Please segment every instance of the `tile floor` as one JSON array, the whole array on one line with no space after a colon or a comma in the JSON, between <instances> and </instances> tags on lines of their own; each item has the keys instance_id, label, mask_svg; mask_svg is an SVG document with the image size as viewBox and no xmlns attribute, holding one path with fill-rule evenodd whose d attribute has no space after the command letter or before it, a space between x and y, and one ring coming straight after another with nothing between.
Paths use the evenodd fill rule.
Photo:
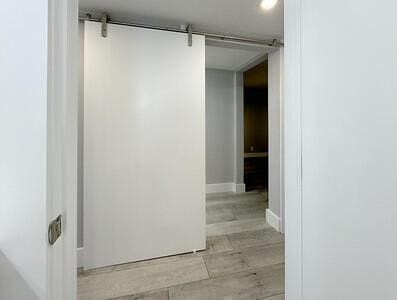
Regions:
<instances>
[{"instance_id":1,"label":"tile floor","mask_svg":"<svg viewBox=\"0 0 397 300\"><path fill-rule=\"evenodd\" d=\"M267 193L262 191L257 191L241 194L226 193L207 195L207 250L196 253L186 254L108 267L86 271L78 271L78 300L102 299L137 300L189 300L248 299L284 300L284 237L266 224L264 215L267 204Z\"/></svg>"}]
</instances>

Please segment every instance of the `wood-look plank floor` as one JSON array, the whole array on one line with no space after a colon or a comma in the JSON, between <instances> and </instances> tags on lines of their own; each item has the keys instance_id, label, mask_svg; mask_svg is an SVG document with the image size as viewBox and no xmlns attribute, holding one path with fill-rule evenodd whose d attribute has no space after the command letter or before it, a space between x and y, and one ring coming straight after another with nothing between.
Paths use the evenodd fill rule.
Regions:
<instances>
[{"instance_id":1,"label":"wood-look plank floor","mask_svg":"<svg viewBox=\"0 0 397 300\"><path fill-rule=\"evenodd\" d=\"M267 192L259 191L242 194L227 193L221 194L212 194L207 196L207 250L196 253L191 253L108 267L86 271L78 271L78 300L102 299L135 300L188 300L249 299L284 300L284 237L265 223L265 210L267 206Z\"/></svg>"}]
</instances>

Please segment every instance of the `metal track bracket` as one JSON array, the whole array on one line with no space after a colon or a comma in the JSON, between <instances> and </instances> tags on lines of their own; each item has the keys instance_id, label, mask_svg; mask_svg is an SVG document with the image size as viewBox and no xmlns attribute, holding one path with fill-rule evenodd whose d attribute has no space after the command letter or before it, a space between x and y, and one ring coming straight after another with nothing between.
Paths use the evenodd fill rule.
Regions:
<instances>
[{"instance_id":1,"label":"metal track bracket","mask_svg":"<svg viewBox=\"0 0 397 300\"><path fill-rule=\"evenodd\" d=\"M110 19L109 16L105 13L103 13L102 16L101 23L102 25L101 29L101 33L102 37L106 38L107 36L107 24Z\"/></svg>"},{"instance_id":2,"label":"metal track bracket","mask_svg":"<svg viewBox=\"0 0 397 300\"><path fill-rule=\"evenodd\" d=\"M283 44L277 39L273 39L272 43L271 44L272 47L280 48Z\"/></svg>"},{"instance_id":3,"label":"metal track bracket","mask_svg":"<svg viewBox=\"0 0 397 300\"><path fill-rule=\"evenodd\" d=\"M193 33L193 29L191 24L188 24L186 28L188 35L188 46L191 47L192 47Z\"/></svg>"}]
</instances>

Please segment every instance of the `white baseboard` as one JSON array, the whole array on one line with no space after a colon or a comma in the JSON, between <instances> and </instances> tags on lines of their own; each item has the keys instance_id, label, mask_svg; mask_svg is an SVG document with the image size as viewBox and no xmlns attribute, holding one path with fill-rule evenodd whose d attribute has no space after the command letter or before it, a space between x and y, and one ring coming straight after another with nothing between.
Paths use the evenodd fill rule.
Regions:
<instances>
[{"instance_id":1,"label":"white baseboard","mask_svg":"<svg viewBox=\"0 0 397 300\"><path fill-rule=\"evenodd\" d=\"M244 183L242 184L235 184L235 192L238 193L245 193L245 185Z\"/></svg>"},{"instance_id":2,"label":"white baseboard","mask_svg":"<svg viewBox=\"0 0 397 300\"><path fill-rule=\"evenodd\" d=\"M206 192L207 194L214 193L233 192L234 190L234 183L218 183L216 184L207 184L206 187Z\"/></svg>"},{"instance_id":3,"label":"white baseboard","mask_svg":"<svg viewBox=\"0 0 397 300\"><path fill-rule=\"evenodd\" d=\"M206 187L206 193L208 194L215 193L234 192L241 193L245 192L245 184L225 183L218 183L216 184L207 184Z\"/></svg>"},{"instance_id":4,"label":"white baseboard","mask_svg":"<svg viewBox=\"0 0 397 300\"><path fill-rule=\"evenodd\" d=\"M82 268L84 265L84 248L77 248L77 266L78 268Z\"/></svg>"},{"instance_id":5,"label":"white baseboard","mask_svg":"<svg viewBox=\"0 0 397 300\"><path fill-rule=\"evenodd\" d=\"M267 209L266 210L266 222L277 231L280 232L281 228L280 227L280 217L279 217L274 213L271 210Z\"/></svg>"}]
</instances>

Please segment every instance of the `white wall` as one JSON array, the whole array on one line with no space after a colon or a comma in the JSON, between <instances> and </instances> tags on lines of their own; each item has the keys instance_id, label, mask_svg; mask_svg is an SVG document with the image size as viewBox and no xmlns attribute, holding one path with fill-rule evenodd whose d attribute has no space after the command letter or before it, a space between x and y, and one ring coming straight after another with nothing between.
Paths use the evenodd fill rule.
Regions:
<instances>
[{"instance_id":1,"label":"white wall","mask_svg":"<svg viewBox=\"0 0 397 300\"><path fill-rule=\"evenodd\" d=\"M235 150L235 131L234 127L235 122L234 117L235 103L234 99L235 93L235 81L234 72L211 69L207 69L206 72L206 184L229 183L234 182L234 177L235 161L234 156Z\"/></svg>"},{"instance_id":2,"label":"white wall","mask_svg":"<svg viewBox=\"0 0 397 300\"><path fill-rule=\"evenodd\" d=\"M281 205L283 194L283 176L282 172L283 150L283 133L282 118L283 114L282 109L283 105L282 84L282 77L284 54L283 48L282 48L272 53L269 53L268 60L268 104L269 126L269 198L269 210L278 217L281 218Z\"/></svg>"},{"instance_id":3,"label":"white wall","mask_svg":"<svg viewBox=\"0 0 397 300\"><path fill-rule=\"evenodd\" d=\"M245 192L245 186L243 181L244 173L244 167L243 148L244 144L243 113L244 108L243 89L243 78L242 73L230 71L211 69L206 69L206 180L208 193L219 192Z\"/></svg>"},{"instance_id":4,"label":"white wall","mask_svg":"<svg viewBox=\"0 0 397 300\"><path fill-rule=\"evenodd\" d=\"M235 88L234 90L235 94L234 125L235 149L234 158L235 156L235 174L234 181L236 184L243 185L244 183L244 87L243 72L235 72Z\"/></svg>"},{"instance_id":5,"label":"white wall","mask_svg":"<svg viewBox=\"0 0 397 300\"><path fill-rule=\"evenodd\" d=\"M338 299L345 300L355 299L366 300L376 299L389 300L396 299L397 241L396 237L397 217L396 187L397 183L397 141L396 137L397 123L397 86L395 82L397 61L396 11L397 3L392 1L331 1L303 0L289 2L286 8L286 45L288 49L286 73L297 75L296 79L288 77L288 89L295 92L288 95L286 110L290 116L289 106L295 108L291 118L302 117L302 185L301 190L295 188L300 176L288 177L288 187L286 191L287 216L296 214L287 225L287 299L324 300ZM289 159L300 159L289 152L286 172L299 170ZM294 126L299 124L287 123L287 132L294 132ZM294 140L293 136L287 133L287 140ZM293 261L293 250L298 254ZM295 105L301 101L301 107ZM294 227L301 228L297 232ZM300 153L297 147L295 153Z\"/></svg>"},{"instance_id":6,"label":"white wall","mask_svg":"<svg viewBox=\"0 0 397 300\"><path fill-rule=\"evenodd\" d=\"M2 25L0 29L0 81L1 86L0 115L0 187L0 299L14 300L18 299L44 299L46 294L47 259L46 252L47 245L46 232L46 172L47 132L47 67L48 1L8 1L2 5Z\"/></svg>"}]
</instances>

